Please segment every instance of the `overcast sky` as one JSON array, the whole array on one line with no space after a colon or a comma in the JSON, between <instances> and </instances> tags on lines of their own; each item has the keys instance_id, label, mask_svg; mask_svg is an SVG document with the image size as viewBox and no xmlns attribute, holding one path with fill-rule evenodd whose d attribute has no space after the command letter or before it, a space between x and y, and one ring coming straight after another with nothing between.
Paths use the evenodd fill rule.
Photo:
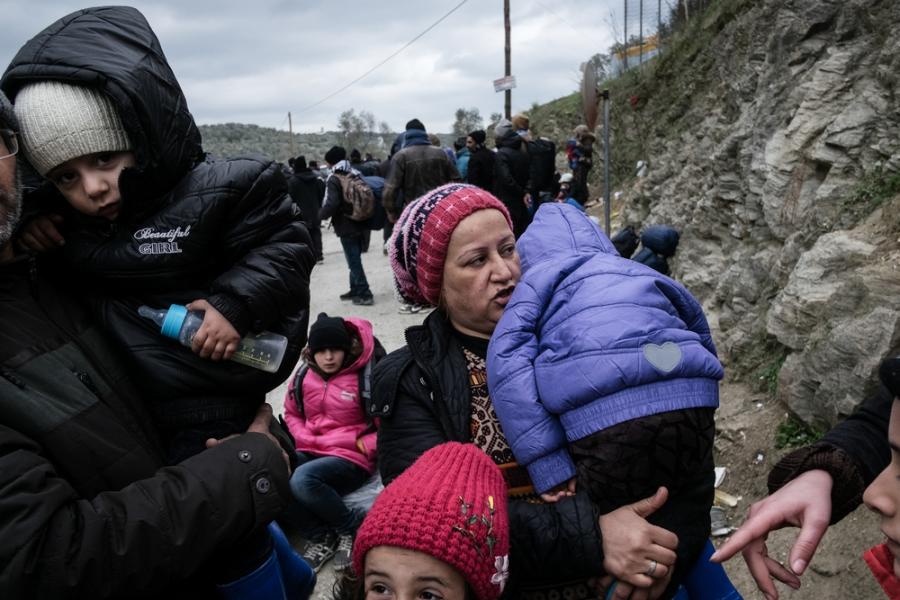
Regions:
<instances>
[{"instance_id":1,"label":"overcast sky","mask_svg":"<svg viewBox=\"0 0 900 600\"><path fill-rule=\"evenodd\" d=\"M338 0L330 2L295 0L148 0L129 2L143 12L154 29L183 88L196 121L201 124L239 122L288 129L287 111L291 111L295 133L335 129L338 115L346 109L367 110L399 131L408 119L418 116L430 131L449 132L457 107L477 107L485 119L493 112L503 112L503 93L494 93L491 81L504 75L503 0L470 0L404 51L347 90L318 103L402 47L457 5L462 0ZM519 84L512 97L514 112L576 91L580 79L579 64L598 51L605 52L621 32L621 0L511 0L512 70ZM69 0L0 0L1 27L0 58L3 68L26 40L60 17L87 5ZM647 23L655 23L655 2L645 0L647 15Z\"/></svg>"}]
</instances>

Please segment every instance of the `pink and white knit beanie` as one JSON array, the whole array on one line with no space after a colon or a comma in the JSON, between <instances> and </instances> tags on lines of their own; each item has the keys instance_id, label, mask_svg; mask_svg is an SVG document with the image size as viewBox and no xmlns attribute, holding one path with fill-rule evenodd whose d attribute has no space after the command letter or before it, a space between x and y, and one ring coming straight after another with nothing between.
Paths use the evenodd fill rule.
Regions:
<instances>
[{"instance_id":1,"label":"pink and white knit beanie","mask_svg":"<svg viewBox=\"0 0 900 600\"><path fill-rule=\"evenodd\" d=\"M447 249L453 232L460 222L478 210L495 209L502 213L512 229L509 212L502 202L490 193L474 185L451 183L437 188L420 197L407 205L395 225L389 244L389 256L396 287L402 298L407 302L437 306L439 300Z\"/></svg>"}]
</instances>

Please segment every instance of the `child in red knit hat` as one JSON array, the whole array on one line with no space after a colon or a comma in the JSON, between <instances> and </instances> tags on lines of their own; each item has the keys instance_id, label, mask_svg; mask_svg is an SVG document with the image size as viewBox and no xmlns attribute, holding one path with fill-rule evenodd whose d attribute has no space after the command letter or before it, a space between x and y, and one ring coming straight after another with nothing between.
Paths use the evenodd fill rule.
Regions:
<instances>
[{"instance_id":1,"label":"child in red knit hat","mask_svg":"<svg viewBox=\"0 0 900 600\"><path fill-rule=\"evenodd\" d=\"M451 442L434 447L424 454L381 493L359 529L353 551L353 567L357 577L352 598L410 597L432 597L447 600L496 600L502 592L508 575L509 541L505 483L499 469L485 453L473 445Z\"/></svg>"}]
</instances>

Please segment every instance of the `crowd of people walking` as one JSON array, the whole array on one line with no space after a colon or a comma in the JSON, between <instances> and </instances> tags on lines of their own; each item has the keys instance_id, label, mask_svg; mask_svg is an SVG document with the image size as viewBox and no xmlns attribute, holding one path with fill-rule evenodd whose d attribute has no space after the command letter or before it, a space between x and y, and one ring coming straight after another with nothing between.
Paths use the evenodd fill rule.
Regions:
<instances>
[{"instance_id":1,"label":"crowd of people walking","mask_svg":"<svg viewBox=\"0 0 900 600\"><path fill-rule=\"evenodd\" d=\"M880 394L817 445L785 457L772 475L773 496L755 506L745 527L709 560L716 406L723 372L703 309L684 286L642 263L622 256L585 210L594 137L583 125L564 146L569 173L558 172L556 143L536 135L524 113L499 121L490 131L474 130L448 148L415 117L408 121L383 160L335 145L322 158L327 168L302 155L283 165L263 157L217 158L205 154L189 105L149 23L132 7L103 7L80 10L48 26L20 49L0 79L0 417L0 598L147 597L303 600L313 593L318 572L329 560L342 577L333 593L338 598L575 598L729 600L741 598L717 563L741 550L765 595L777 597L771 578L796 586L826 525L864 501L881 515L889 540L866 557L890 598L900 598L897 464L900 429L898 359L884 362ZM387 353L377 338L379 322L364 317L375 299L361 259L378 229L391 269L400 313L423 313L423 321L405 330L405 345ZM350 288L339 298L360 315L327 315L310 304L310 273L323 260L323 223L341 240ZM784 567L766 556L765 534L786 524L802 524L805 544ZM281 363L268 370L250 341L265 332L284 341ZM287 380L283 424L275 420L264 395ZM145 307L167 309L161 325L143 316ZM367 484L375 491L362 503L346 497ZM200 325L186 338L184 325L191 314Z\"/></svg>"}]
</instances>

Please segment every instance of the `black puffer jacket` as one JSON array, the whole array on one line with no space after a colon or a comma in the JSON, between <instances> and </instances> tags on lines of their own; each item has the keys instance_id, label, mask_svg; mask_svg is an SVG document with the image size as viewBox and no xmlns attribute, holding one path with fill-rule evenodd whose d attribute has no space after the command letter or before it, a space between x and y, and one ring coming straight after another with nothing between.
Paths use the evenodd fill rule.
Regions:
<instances>
[{"instance_id":1,"label":"black puffer jacket","mask_svg":"<svg viewBox=\"0 0 900 600\"><path fill-rule=\"evenodd\" d=\"M289 190L291 197L301 211L303 221L310 227L320 227L319 213L325 193L325 183L314 173L309 169L294 172L289 181Z\"/></svg>"},{"instance_id":2,"label":"black puffer jacket","mask_svg":"<svg viewBox=\"0 0 900 600\"><path fill-rule=\"evenodd\" d=\"M428 316L423 324L406 329L407 346L391 353L374 370L372 415L381 419L378 437L379 469L385 485L394 479L428 449L448 441L470 443L471 404L467 370L463 350L452 333L450 323L441 311L437 310ZM580 492L573 498L566 498L555 504L532 504L515 498L509 502L513 586L570 581L602 574L602 544L595 514L585 493Z\"/></svg>"},{"instance_id":3,"label":"black puffer jacket","mask_svg":"<svg viewBox=\"0 0 900 600\"><path fill-rule=\"evenodd\" d=\"M498 149L495 158L493 174L493 194L503 202L510 212L513 222L515 238L520 237L530 221L527 209L524 203L524 195L529 192L528 186L529 178L529 156L524 150L524 143L521 137L513 131L496 141Z\"/></svg>"},{"instance_id":4,"label":"black puffer jacket","mask_svg":"<svg viewBox=\"0 0 900 600\"><path fill-rule=\"evenodd\" d=\"M493 152L483 146L479 146L475 151L470 154L467 176L467 182L473 185L480 187L486 191L493 192L494 171L495 156Z\"/></svg>"},{"instance_id":5,"label":"black puffer jacket","mask_svg":"<svg viewBox=\"0 0 900 600\"><path fill-rule=\"evenodd\" d=\"M247 536L265 526L285 506L290 496L287 473L280 450L260 433L241 435L172 467L165 468L154 430L119 358L74 299L36 271L27 259L0 265L0 449L0 599L107 598L209 598L214 592L203 565L237 553Z\"/></svg>"},{"instance_id":6,"label":"black puffer jacket","mask_svg":"<svg viewBox=\"0 0 900 600\"><path fill-rule=\"evenodd\" d=\"M12 101L22 86L36 79L53 79L98 87L113 100L133 145L137 167L123 171L119 181L123 207L116 223L74 213L49 183L37 194L65 216L65 245L61 258L69 270L82 276L84 289L96 293L95 305L99 321L134 362L141 387L154 402L158 418L176 428L202 421L248 417L265 392L288 377L306 340L309 297L309 274L314 263L307 232L288 194L285 179L279 164L260 158L217 160L203 155L198 132L182 92L152 30L139 12L126 6L86 9L62 18L24 45L9 66L0 84ZM232 363L203 360L173 341L162 338L155 324L136 315L140 303L163 308L172 303L186 303L204 297L241 332L268 330L288 336L289 349L278 374L269 374Z\"/></svg>"}]
</instances>

